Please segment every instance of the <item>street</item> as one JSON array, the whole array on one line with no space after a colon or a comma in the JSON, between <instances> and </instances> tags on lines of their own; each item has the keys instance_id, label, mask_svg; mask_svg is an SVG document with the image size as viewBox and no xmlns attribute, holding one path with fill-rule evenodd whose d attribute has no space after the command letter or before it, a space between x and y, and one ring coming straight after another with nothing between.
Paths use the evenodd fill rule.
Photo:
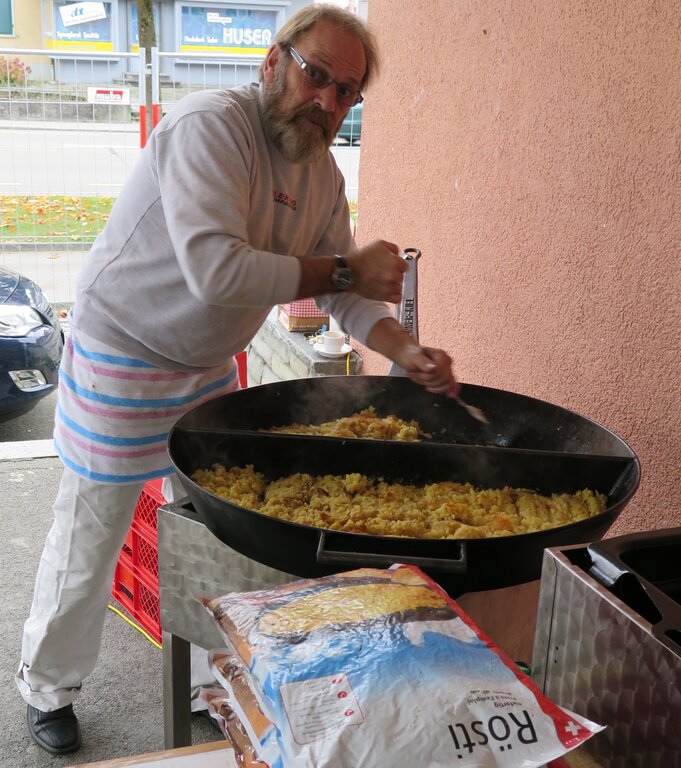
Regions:
<instances>
[{"instance_id":1,"label":"street","mask_svg":"<svg viewBox=\"0 0 681 768\"><path fill-rule=\"evenodd\" d=\"M27 130L19 130L16 122L8 130L2 125L0 134L0 194L92 196L116 196L139 154L139 136L135 127L104 131L87 124L75 124L66 128L49 129L31 127Z\"/></svg>"},{"instance_id":2,"label":"street","mask_svg":"<svg viewBox=\"0 0 681 768\"><path fill-rule=\"evenodd\" d=\"M129 126L82 123L62 124L24 123L17 121L0 122L0 195L64 195L81 197L117 195L139 155L139 129L135 124ZM357 200L360 146L339 144L331 150L346 181L346 194L349 200Z\"/></svg>"},{"instance_id":3,"label":"street","mask_svg":"<svg viewBox=\"0 0 681 768\"><path fill-rule=\"evenodd\" d=\"M138 125L107 125L87 123L45 123L14 121L0 121L0 195L23 195L116 196L140 154ZM28 259L26 251L13 251L5 245L1 263L34 279L47 293L53 303L71 303L74 299L74 282L86 251L38 251ZM51 439L56 395L52 394L44 399L29 413L0 424L0 443ZM346 181L346 194L349 200L357 201L360 147L339 143L332 152Z\"/></svg>"},{"instance_id":4,"label":"street","mask_svg":"<svg viewBox=\"0 0 681 768\"><path fill-rule=\"evenodd\" d=\"M5 422L0 422L0 443L5 443L42 440L51 440L54 421L54 414L56 402L56 391L41 400L30 412Z\"/></svg>"}]
</instances>

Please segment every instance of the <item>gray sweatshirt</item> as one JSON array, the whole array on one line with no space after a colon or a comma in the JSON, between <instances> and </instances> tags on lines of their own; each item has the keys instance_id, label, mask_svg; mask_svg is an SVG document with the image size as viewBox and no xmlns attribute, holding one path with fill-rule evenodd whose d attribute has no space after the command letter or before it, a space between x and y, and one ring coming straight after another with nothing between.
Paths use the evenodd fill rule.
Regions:
<instances>
[{"instance_id":1,"label":"gray sweatshirt","mask_svg":"<svg viewBox=\"0 0 681 768\"><path fill-rule=\"evenodd\" d=\"M317 163L302 165L289 162L265 138L257 111L258 84L251 84L228 91L205 91L185 97L157 126L115 203L107 223L94 244L80 273L71 322L85 333L128 354L167 369L188 370L222 365L227 357L245 348L275 305L295 300L300 278L300 262L291 256L345 254L354 248L343 178L330 152ZM331 293L317 298L317 306L333 315L343 329L363 343L377 320L392 316L386 305L351 294Z\"/></svg>"}]
</instances>

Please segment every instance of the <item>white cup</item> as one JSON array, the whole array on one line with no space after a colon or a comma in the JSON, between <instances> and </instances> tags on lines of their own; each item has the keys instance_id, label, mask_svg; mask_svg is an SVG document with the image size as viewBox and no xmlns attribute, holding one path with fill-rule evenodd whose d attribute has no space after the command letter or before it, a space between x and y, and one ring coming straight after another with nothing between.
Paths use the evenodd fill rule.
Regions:
<instances>
[{"instance_id":1,"label":"white cup","mask_svg":"<svg viewBox=\"0 0 681 768\"><path fill-rule=\"evenodd\" d=\"M321 337L321 345L324 351L331 353L340 353L345 343L345 338L344 334L334 331L325 331Z\"/></svg>"}]
</instances>

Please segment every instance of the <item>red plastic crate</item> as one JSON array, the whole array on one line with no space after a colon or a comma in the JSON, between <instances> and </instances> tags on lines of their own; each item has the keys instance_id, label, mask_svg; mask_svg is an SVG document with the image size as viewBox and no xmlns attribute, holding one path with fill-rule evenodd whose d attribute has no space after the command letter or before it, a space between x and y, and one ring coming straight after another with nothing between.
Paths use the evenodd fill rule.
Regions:
<instances>
[{"instance_id":1,"label":"red plastic crate","mask_svg":"<svg viewBox=\"0 0 681 768\"><path fill-rule=\"evenodd\" d=\"M150 584L144 574L135 568L130 557L124 548L121 552L115 571L112 589L112 595L141 627L145 629L157 643L162 644L162 633L160 623L160 602L158 594L158 585Z\"/></svg>"},{"instance_id":2,"label":"red plastic crate","mask_svg":"<svg viewBox=\"0 0 681 768\"><path fill-rule=\"evenodd\" d=\"M162 636L160 621L160 608L158 578L157 508L166 502L161 492L162 479L147 482L137 502L131 526L121 551L115 571L111 594L140 625L160 644Z\"/></svg>"},{"instance_id":3,"label":"red plastic crate","mask_svg":"<svg viewBox=\"0 0 681 768\"><path fill-rule=\"evenodd\" d=\"M145 526L148 532L152 535L156 536L157 524L157 508L167 502L161 492L162 479L159 478L146 483L137 503L133 518L133 522Z\"/></svg>"},{"instance_id":4,"label":"red plastic crate","mask_svg":"<svg viewBox=\"0 0 681 768\"><path fill-rule=\"evenodd\" d=\"M236 354L235 357L240 384L241 388L243 389L248 387L247 362L247 351L243 351Z\"/></svg>"},{"instance_id":5,"label":"red plastic crate","mask_svg":"<svg viewBox=\"0 0 681 768\"><path fill-rule=\"evenodd\" d=\"M146 581L158 591L158 549L156 532L151 532L144 525L133 520L121 552L129 558L127 562L144 575Z\"/></svg>"}]
</instances>

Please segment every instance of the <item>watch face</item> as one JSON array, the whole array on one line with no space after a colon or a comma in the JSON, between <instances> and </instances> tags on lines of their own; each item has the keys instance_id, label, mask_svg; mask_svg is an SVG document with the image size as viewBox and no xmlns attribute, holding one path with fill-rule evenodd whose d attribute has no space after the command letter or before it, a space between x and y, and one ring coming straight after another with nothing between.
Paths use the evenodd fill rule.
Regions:
<instances>
[{"instance_id":1,"label":"watch face","mask_svg":"<svg viewBox=\"0 0 681 768\"><path fill-rule=\"evenodd\" d=\"M331 277L332 284L337 291L344 291L350 288L354 283L353 275L351 270L345 263L339 259L335 267Z\"/></svg>"}]
</instances>

